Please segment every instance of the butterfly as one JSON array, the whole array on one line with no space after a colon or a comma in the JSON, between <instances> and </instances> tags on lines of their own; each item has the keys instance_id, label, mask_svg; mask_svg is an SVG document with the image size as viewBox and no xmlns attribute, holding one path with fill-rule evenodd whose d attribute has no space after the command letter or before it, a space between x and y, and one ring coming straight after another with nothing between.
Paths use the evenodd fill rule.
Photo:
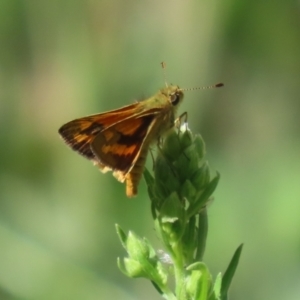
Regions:
<instances>
[{"instance_id":1,"label":"butterfly","mask_svg":"<svg viewBox=\"0 0 300 300\"><path fill-rule=\"evenodd\" d=\"M162 88L153 96L149 98L118 109L73 120L65 124L59 129L59 133L66 143L74 150L91 161L103 172L112 171L114 176L118 181L126 183L126 196L131 197L137 195L138 189L138 185L142 175L147 155L151 144L155 143L174 126L178 108L183 99L185 89L181 89L176 85L166 85L166 87ZM211 87L219 87L224 85L220 83Z\"/></svg>"}]
</instances>

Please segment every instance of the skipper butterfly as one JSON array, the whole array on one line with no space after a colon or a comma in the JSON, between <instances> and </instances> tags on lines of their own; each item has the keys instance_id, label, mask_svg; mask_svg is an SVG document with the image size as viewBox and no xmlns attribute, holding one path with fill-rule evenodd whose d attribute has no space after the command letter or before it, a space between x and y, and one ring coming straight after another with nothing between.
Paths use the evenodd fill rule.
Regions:
<instances>
[{"instance_id":1,"label":"skipper butterfly","mask_svg":"<svg viewBox=\"0 0 300 300\"><path fill-rule=\"evenodd\" d=\"M183 99L184 93L187 89L182 89L175 85L166 85L166 87L162 88L153 96L149 98L118 109L77 119L69 122L64 125L59 129L59 133L66 143L74 150L88 159L93 161L96 166L103 172L112 171L114 176L121 182L126 182L126 196L131 197L136 195L138 191L137 187L141 178L150 145L154 143L169 130L173 127L175 123L177 110ZM224 86L220 83L206 88L208 88Z\"/></svg>"}]
</instances>

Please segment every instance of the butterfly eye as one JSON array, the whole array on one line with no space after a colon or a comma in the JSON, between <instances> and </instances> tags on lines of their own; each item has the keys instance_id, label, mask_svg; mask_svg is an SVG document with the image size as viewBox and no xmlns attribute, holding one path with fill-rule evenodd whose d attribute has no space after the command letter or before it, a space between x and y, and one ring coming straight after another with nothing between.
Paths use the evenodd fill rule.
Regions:
<instances>
[{"instance_id":1,"label":"butterfly eye","mask_svg":"<svg viewBox=\"0 0 300 300\"><path fill-rule=\"evenodd\" d=\"M180 101L180 93L176 92L177 93L171 94L171 102L173 106L176 106Z\"/></svg>"}]
</instances>

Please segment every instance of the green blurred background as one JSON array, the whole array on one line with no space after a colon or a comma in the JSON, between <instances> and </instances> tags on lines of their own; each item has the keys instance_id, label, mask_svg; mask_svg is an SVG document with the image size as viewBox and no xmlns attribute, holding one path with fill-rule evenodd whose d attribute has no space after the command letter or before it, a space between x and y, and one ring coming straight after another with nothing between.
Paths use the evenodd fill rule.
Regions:
<instances>
[{"instance_id":1,"label":"green blurred background","mask_svg":"<svg viewBox=\"0 0 300 300\"><path fill-rule=\"evenodd\" d=\"M299 128L300 40L300 1L206 1L160 0L128 1L64 0L41 1L1 0L0 5L0 290L0 299L161 299L151 285L144 279L130 280L121 274L116 265L116 257L126 255L116 236L114 224L119 223L126 231L130 229L142 236L147 236L159 249L160 243L154 230L144 180L140 185L140 193L133 201L125 197L125 187L109 175L103 175L89 162L67 148L59 138L57 131L62 124L75 118L116 108L155 93L164 83L160 62L164 60L167 64L167 77L169 82L184 87L202 86L222 82L226 83L223 89L187 92L180 112L188 111L190 128L195 132L200 132L207 144L208 159L212 168L221 172L221 180L209 211L210 228L205 260L214 275L225 269L236 247L244 241L245 247L231 290L231 299L300 299L300 132Z\"/></svg>"}]
</instances>

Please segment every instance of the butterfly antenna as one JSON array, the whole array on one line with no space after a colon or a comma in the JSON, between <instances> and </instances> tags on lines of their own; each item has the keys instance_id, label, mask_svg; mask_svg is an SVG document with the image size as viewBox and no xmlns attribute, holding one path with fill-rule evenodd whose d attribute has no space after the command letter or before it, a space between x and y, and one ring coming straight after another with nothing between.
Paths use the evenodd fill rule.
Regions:
<instances>
[{"instance_id":1,"label":"butterfly antenna","mask_svg":"<svg viewBox=\"0 0 300 300\"><path fill-rule=\"evenodd\" d=\"M222 83L218 83L210 86L201 87L187 88L181 89L181 91L190 91L197 90L210 89L222 87L225 85Z\"/></svg>"},{"instance_id":2,"label":"butterfly antenna","mask_svg":"<svg viewBox=\"0 0 300 300\"><path fill-rule=\"evenodd\" d=\"M162 65L164 79L166 87L168 87L167 81L166 78L166 63L165 62L161 62L161 67Z\"/></svg>"}]
</instances>

